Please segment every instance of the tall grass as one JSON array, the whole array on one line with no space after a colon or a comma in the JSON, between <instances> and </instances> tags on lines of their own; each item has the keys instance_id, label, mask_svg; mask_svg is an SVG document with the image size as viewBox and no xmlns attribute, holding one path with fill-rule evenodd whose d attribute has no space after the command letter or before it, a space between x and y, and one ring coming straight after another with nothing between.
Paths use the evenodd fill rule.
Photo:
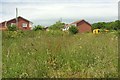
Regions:
<instances>
[{"instance_id":1,"label":"tall grass","mask_svg":"<svg viewBox=\"0 0 120 80\"><path fill-rule=\"evenodd\" d=\"M3 53L2 54L3 66L3 70L2 74L3 78L26 78L24 77L31 78L75 78L109 78L118 77L118 36L114 33L103 33L96 35L89 33L82 34L70 35L67 33L62 32L58 31L51 31L47 32L43 31L26 31L22 37L17 37L9 38L7 32L3 32L2 45L2 49Z\"/></svg>"},{"instance_id":2,"label":"tall grass","mask_svg":"<svg viewBox=\"0 0 120 80\"><path fill-rule=\"evenodd\" d=\"M2 77L2 31L0 31L0 80Z\"/></svg>"}]
</instances>

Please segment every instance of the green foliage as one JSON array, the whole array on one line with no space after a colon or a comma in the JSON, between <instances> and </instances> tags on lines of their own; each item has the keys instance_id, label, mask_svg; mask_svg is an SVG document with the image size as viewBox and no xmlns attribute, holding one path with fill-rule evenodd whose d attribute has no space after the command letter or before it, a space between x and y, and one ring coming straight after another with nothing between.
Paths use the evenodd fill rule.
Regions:
<instances>
[{"instance_id":1,"label":"green foliage","mask_svg":"<svg viewBox=\"0 0 120 80\"><path fill-rule=\"evenodd\" d=\"M14 31L18 30L17 26L15 25L8 25L8 30L10 31Z\"/></svg>"},{"instance_id":2,"label":"green foliage","mask_svg":"<svg viewBox=\"0 0 120 80\"><path fill-rule=\"evenodd\" d=\"M43 30L44 27L40 25L38 25L33 28L34 31Z\"/></svg>"},{"instance_id":3,"label":"green foliage","mask_svg":"<svg viewBox=\"0 0 120 80\"><path fill-rule=\"evenodd\" d=\"M3 37L1 38L5 39L6 37L6 39L15 38L19 38L24 36L25 35L23 31L22 30L19 30L15 31L9 31L3 32Z\"/></svg>"},{"instance_id":4,"label":"green foliage","mask_svg":"<svg viewBox=\"0 0 120 80\"><path fill-rule=\"evenodd\" d=\"M99 23L95 23L92 25L93 29L98 29L106 27L103 25L106 23L102 22L97 22Z\"/></svg>"},{"instance_id":5,"label":"green foliage","mask_svg":"<svg viewBox=\"0 0 120 80\"><path fill-rule=\"evenodd\" d=\"M60 30L50 30L47 34L51 36L51 35L55 36L59 36L64 35L64 32Z\"/></svg>"},{"instance_id":6,"label":"green foliage","mask_svg":"<svg viewBox=\"0 0 120 80\"><path fill-rule=\"evenodd\" d=\"M49 27L49 29L55 30L59 30L64 27L65 23L60 22L62 21L57 21L57 22Z\"/></svg>"},{"instance_id":7,"label":"green foliage","mask_svg":"<svg viewBox=\"0 0 120 80\"><path fill-rule=\"evenodd\" d=\"M79 33L78 32L78 30L76 26L71 26L69 29L69 31L73 34Z\"/></svg>"},{"instance_id":8,"label":"green foliage","mask_svg":"<svg viewBox=\"0 0 120 80\"><path fill-rule=\"evenodd\" d=\"M116 20L114 24L115 26L115 30L120 30L120 20Z\"/></svg>"},{"instance_id":9,"label":"green foliage","mask_svg":"<svg viewBox=\"0 0 120 80\"><path fill-rule=\"evenodd\" d=\"M115 30L120 30L120 26L118 25L120 25L120 21L118 20L117 20L113 22L106 22L108 23L104 22L100 22L92 24L92 29L102 29Z\"/></svg>"}]
</instances>

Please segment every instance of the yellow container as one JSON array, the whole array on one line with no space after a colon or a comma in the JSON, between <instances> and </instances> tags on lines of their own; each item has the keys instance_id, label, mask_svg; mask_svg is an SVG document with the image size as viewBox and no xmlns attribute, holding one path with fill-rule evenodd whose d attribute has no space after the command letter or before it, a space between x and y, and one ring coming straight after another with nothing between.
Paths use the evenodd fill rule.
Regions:
<instances>
[{"instance_id":1,"label":"yellow container","mask_svg":"<svg viewBox=\"0 0 120 80\"><path fill-rule=\"evenodd\" d=\"M101 29L94 29L93 32L93 34L97 34L101 31L98 31Z\"/></svg>"}]
</instances>

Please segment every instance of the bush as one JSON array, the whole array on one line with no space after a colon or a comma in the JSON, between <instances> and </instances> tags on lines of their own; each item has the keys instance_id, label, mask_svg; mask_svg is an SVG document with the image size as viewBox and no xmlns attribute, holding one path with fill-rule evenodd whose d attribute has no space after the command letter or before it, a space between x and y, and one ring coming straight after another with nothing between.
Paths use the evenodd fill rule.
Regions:
<instances>
[{"instance_id":1,"label":"bush","mask_svg":"<svg viewBox=\"0 0 120 80\"><path fill-rule=\"evenodd\" d=\"M4 34L3 33L4 37L3 38L19 38L19 37L23 37L25 35L24 32L22 30L17 30L17 31L7 31L7 32L4 32ZM5 34L5 35L4 34Z\"/></svg>"},{"instance_id":2,"label":"bush","mask_svg":"<svg viewBox=\"0 0 120 80\"><path fill-rule=\"evenodd\" d=\"M35 26L33 30L35 31L39 30L43 30L43 26L39 25Z\"/></svg>"},{"instance_id":3,"label":"bush","mask_svg":"<svg viewBox=\"0 0 120 80\"><path fill-rule=\"evenodd\" d=\"M69 31L73 34L79 33L78 32L78 30L76 26L71 26L69 29Z\"/></svg>"},{"instance_id":4,"label":"bush","mask_svg":"<svg viewBox=\"0 0 120 80\"><path fill-rule=\"evenodd\" d=\"M46 31L47 35L52 36L50 35L56 36L60 36L64 35L64 32L60 30L49 30L51 31L47 32Z\"/></svg>"},{"instance_id":5,"label":"bush","mask_svg":"<svg viewBox=\"0 0 120 80\"><path fill-rule=\"evenodd\" d=\"M15 25L8 25L8 30L11 31L16 31L17 30L17 26Z\"/></svg>"},{"instance_id":6,"label":"bush","mask_svg":"<svg viewBox=\"0 0 120 80\"><path fill-rule=\"evenodd\" d=\"M49 27L49 29L56 30L61 30L59 29L64 28L65 23L60 22L62 21L57 21L57 22Z\"/></svg>"}]
</instances>

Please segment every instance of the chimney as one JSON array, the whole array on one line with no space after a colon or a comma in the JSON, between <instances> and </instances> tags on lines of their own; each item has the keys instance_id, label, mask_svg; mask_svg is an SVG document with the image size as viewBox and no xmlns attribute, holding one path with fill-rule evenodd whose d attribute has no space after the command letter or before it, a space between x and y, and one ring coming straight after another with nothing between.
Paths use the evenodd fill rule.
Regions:
<instances>
[{"instance_id":1,"label":"chimney","mask_svg":"<svg viewBox=\"0 0 120 80\"><path fill-rule=\"evenodd\" d=\"M18 26L18 9L16 7L16 26Z\"/></svg>"}]
</instances>

